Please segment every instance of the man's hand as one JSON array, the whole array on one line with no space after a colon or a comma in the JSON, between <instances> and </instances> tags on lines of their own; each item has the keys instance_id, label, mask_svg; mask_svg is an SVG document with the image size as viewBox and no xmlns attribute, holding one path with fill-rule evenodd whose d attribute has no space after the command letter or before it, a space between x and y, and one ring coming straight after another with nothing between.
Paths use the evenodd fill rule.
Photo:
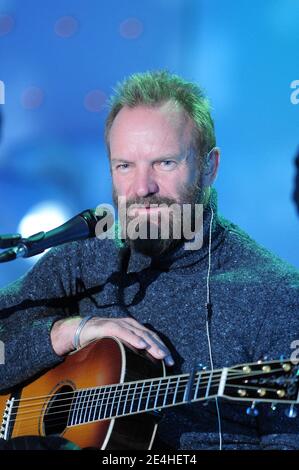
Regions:
<instances>
[{"instance_id":1,"label":"man's hand","mask_svg":"<svg viewBox=\"0 0 299 470\"><path fill-rule=\"evenodd\" d=\"M138 349L146 349L155 359L164 359L167 366L172 366L174 362L169 350L156 333L151 331L135 320L129 317L117 319L111 318L102 318L94 317L86 323L80 335L80 343L82 347L93 340L108 336L114 336L128 343ZM53 348L57 355L62 356L74 350L73 341L76 330L82 318L80 317L75 317L70 319L60 320L54 323L51 332L51 339Z\"/></svg>"}]
</instances>

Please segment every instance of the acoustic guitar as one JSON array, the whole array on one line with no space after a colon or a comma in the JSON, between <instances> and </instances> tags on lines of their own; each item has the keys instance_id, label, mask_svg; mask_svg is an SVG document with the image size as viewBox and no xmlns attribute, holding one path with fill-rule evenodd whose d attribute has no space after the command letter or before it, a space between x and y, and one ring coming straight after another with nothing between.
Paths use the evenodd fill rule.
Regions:
<instances>
[{"instance_id":1,"label":"acoustic guitar","mask_svg":"<svg viewBox=\"0 0 299 470\"><path fill-rule=\"evenodd\" d=\"M74 443L81 448L94 448L110 450L151 449L162 409L221 397L225 399L250 402L248 410L254 414L256 409L255 404L259 402L270 402L274 407L278 403L288 403L290 416L295 414L294 406L298 401L299 375L299 365L289 360L282 360L244 364L212 371L196 366L189 374L171 375L167 376L163 361L156 360L145 351L137 350L113 337L106 337L92 342L79 350L68 355L62 363L10 392L0 394L0 412L2 419L0 438L6 440L21 436L47 436L58 435Z\"/></svg>"}]
</instances>

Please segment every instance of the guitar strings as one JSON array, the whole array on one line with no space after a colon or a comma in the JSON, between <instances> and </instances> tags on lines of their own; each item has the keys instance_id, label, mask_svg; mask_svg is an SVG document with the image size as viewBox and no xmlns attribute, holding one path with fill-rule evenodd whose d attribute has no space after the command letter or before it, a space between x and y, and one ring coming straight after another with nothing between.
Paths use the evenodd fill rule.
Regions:
<instances>
[{"instance_id":1,"label":"guitar strings","mask_svg":"<svg viewBox=\"0 0 299 470\"><path fill-rule=\"evenodd\" d=\"M128 394L124 400L121 400L115 403L115 398L109 397L111 396L105 398L101 397L105 401L100 405L92 399L90 403L81 404L76 407L72 408L72 403L70 406L72 412L82 411L87 409L105 406L107 408L108 406L120 403L121 404L126 403L131 400L134 402L141 398L142 393L138 394L137 391L133 391L132 395ZM242 390L255 390L261 388L259 387L250 386L242 387ZM62 411L57 411L53 412L52 410L47 413L47 416L52 416L56 414L60 414ZM34 419L38 416L28 416L17 421L24 421L28 419ZM190 401L196 401L205 400L205 396L200 398L194 398ZM231 384L233 385L228 385L228 388L239 388L240 386L236 384ZM263 390L273 392L273 389L269 388L263 387ZM63 408L66 404L52 407L56 409L59 408ZM248 402L255 399L248 397ZM143 410L139 410L138 412L146 412L147 409ZM22 413L23 415L28 413L31 411L27 411ZM184 399L181 403L188 403ZM161 409L165 405L160 405ZM175 391L175 387L171 391ZM144 398L145 401L148 398ZM158 404L156 408L159 408ZM108 419L109 417L102 419ZM195 388L194 392L196 390L196 386ZM167 406L171 406L170 404ZM154 397L151 398L154 399Z\"/></svg>"},{"instance_id":2,"label":"guitar strings","mask_svg":"<svg viewBox=\"0 0 299 470\"><path fill-rule=\"evenodd\" d=\"M88 412L89 410L89 418L91 414L91 412L94 407L93 403L89 406L82 407L82 406L77 409L76 408L77 414L77 418L78 416L78 411L81 411L81 415L82 413L82 410L85 410L84 418ZM50 423L48 423L48 428L52 426L56 426L60 423L65 425L65 420L60 419L58 415L56 419L52 417ZM112 411L113 412L114 410L112 405L112 410L110 410L110 412L111 416L104 417L102 418L94 419L90 422L101 421L109 419L117 418L118 416L117 414L113 416L111 412ZM175 404L168 404L163 407L165 408L171 406L175 406L180 405L186 403L186 401L182 401ZM17 421L17 426L19 423L19 421L28 421L29 419L33 419L38 418L41 416L39 415L35 417L28 417ZM124 416L134 414L142 413L142 411L130 411L130 413L124 413L120 416ZM154 408L148 408L143 412L154 410L159 407L155 406ZM111 403L107 402L106 405L105 414L109 405L113 404L113 399ZM22 432L26 432L26 427L22 426ZM237 387L237 385L229 385L229 388L233 386ZM101 405L99 416L102 410L102 406ZM57 413L51 413L56 415L61 414L56 412ZM194 399L190 401L196 401L196 399ZM33 430L29 428L28 428L31 432ZM276 401L278 400L268 400L271 401ZM66 426L69 427L68 423ZM243 387L245 388L249 388L249 387ZM69 420L69 415L68 417L68 422ZM80 424L84 424L82 423L77 423ZM254 388L255 387L251 387L250 388Z\"/></svg>"},{"instance_id":3,"label":"guitar strings","mask_svg":"<svg viewBox=\"0 0 299 470\"><path fill-rule=\"evenodd\" d=\"M98 401L103 399L106 406L114 403L117 398L116 393L111 398L111 391L105 391L92 395L92 394L79 397L80 396L75 397L73 396L55 401L50 410L48 411L47 416L61 412L56 409L63 409L64 407L69 405L72 409L72 412L83 409L86 406L99 406ZM120 400L116 402L121 404L128 401L132 400L134 401L140 399L146 391L144 390L135 389L129 390L130 389L118 391L121 395L125 392L130 392ZM35 411L39 411L44 402L35 404L29 410L25 411L22 410L11 414L12 417L28 414ZM178 394L185 390L185 384L182 388L174 386L176 384L172 384L167 388L160 388L159 392L163 393L164 391L170 394L175 392L176 389ZM262 386L254 386L246 385L241 387L244 390L258 390ZM226 385L229 388L240 388L239 384ZM276 391L272 388L266 387L262 387L266 391L271 392ZM198 387L194 387L194 391L204 389L203 385ZM75 399L79 400L77 406L72 407ZM91 404L87 403L80 403L80 399L84 401L90 400ZM154 390L149 393L152 399L151 395L154 395L158 392ZM200 399L205 399L205 397L198 397L193 400ZM57 402L61 403L62 401L66 402L62 404L56 404ZM68 403L68 401L72 401L72 403ZM147 396L143 399L146 400Z\"/></svg>"},{"instance_id":4,"label":"guitar strings","mask_svg":"<svg viewBox=\"0 0 299 470\"><path fill-rule=\"evenodd\" d=\"M78 392L90 390L99 390L106 387L115 387L125 385L131 385L135 383L140 383L152 382L157 381L158 382L162 380L168 382L169 380L181 378L181 379L185 378L188 380L191 374L185 374L181 375L177 375L162 377L161 378L141 379L134 382L127 382L123 384L119 383L115 384L107 384L96 387L85 388L72 390L68 392L62 392L58 395L67 395L75 393L73 392ZM238 375L241 371L237 370L228 371L227 380L228 380L229 375L233 375L232 379L244 378L245 379L250 378L254 376L264 374L262 375L270 374L278 372L284 372L280 369L272 369L269 371L254 371L246 374ZM15 399L14 402L15 403L27 402L39 399L44 399L51 398L54 394L49 394L47 395L43 395L27 398ZM221 377L223 369L215 369L213 373L213 380L210 382L214 382ZM208 371L200 371L195 374L197 375L201 375L201 378L210 377L212 372ZM24 405L29 407L30 405Z\"/></svg>"},{"instance_id":5,"label":"guitar strings","mask_svg":"<svg viewBox=\"0 0 299 470\"><path fill-rule=\"evenodd\" d=\"M114 408L113 407L113 399L111 403L107 402L104 415L106 414L108 406L112 404L112 407L110 411L110 416L94 419L88 422L97 422L101 421L110 420L121 416L125 416L135 414L139 414L145 412L151 411L159 408L157 405L152 408L147 408L146 410L142 410L125 412L126 404L124 407L123 412L120 416L116 414L113 415ZM84 411L84 416L85 418L88 412L90 417L93 408L95 408L94 413L94 417L97 410L93 404L92 404L88 406L82 406L75 409L78 418L78 411ZM51 427L56 427L60 424L65 424L65 418L64 420L57 416L56 419L52 418L50 423L47 424L48 429ZM164 408L176 406L181 405L188 402L183 400L174 404L161 405L160 408ZM40 415L24 418L16 422L17 426L20 427L21 422L27 421L30 419L36 419L40 417ZM26 432L26 429L30 430L32 433L32 429L29 424L29 423L25 423L25 427L24 424L21 429L22 432ZM87 424L88 420L87 423L82 422L76 423L73 425L66 424L65 428L66 427L83 424ZM60 415L61 412L56 412L51 414ZM96 414L100 415L102 410L102 406L101 404L100 412ZM69 420L69 415L70 413L68 409L68 414L67 423ZM197 401L195 398L191 402ZM239 385L231 385L236 387ZM127 399L123 402L127 403ZM271 401L276 401L274 400L268 400ZM28 425L26 428L26 424ZM80 417L81 420L81 414Z\"/></svg>"},{"instance_id":6,"label":"guitar strings","mask_svg":"<svg viewBox=\"0 0 299 470\"><path fill-rule=\"evenodd\" d=\"M61 412L56 412L54 413L50 413L47 415L51 415L51 422L46 426L51 427L59 425L59 423L64 424L66 420L64 420L59 416L53 419L53 415L60 415ZM96 408L100 405L95 406L92 402L90 405L78 407L71 411L77 411L77 418L78 416L78 411L82 413L83 410L85 413L84 418L89 410L89 416L93 408L95 408L95 412L97 411ZM122 416L136 414L153 410L160 407L156 406L149 408L143 411L131 411L126 413L125 410L126 404L123 411ZM32 416L18 420L17 420L16 424L18 425L23 422L26 421L39 418L40 414L35 416ZM101 418L91 420L90 422L99 421L116 418L119 416L117 414L113 416L109 416ZM161 408L180 405L186 403L188 403L183 400L174 404L160 405ZM104 416L107 410L108 405L114 405L113 399L111 402L107 401L104 406L106 406ZM26 427L22 426L22 432L26 432ZM120 403L126 403L128 399L127 397L126 400L121 401ZM101 414L103 403L98 414ZM113 406L109 413L114 412ZM196 401L198 400L194 399L190 402ZM253 387L243 387L246 388L255 388ZM67 421L69 421L69 416L68 417ZM82 423L76 423L79 424L84 424ZM65 426L69 426L68 424ZM238 385L231 385L234 386ZM68 416L69 412L68 410Z\"/></svg>"},{"instance_id":7,"label":"guitar strings","mask_svg":"<svg viewBox=\"0 0 299 470\"><path fill-rule=\"evenodd\" d=\"M117 384L105 385L97 387L88 388L84 389L78 389L72 390L68 392L62 392L58 395L66 397L55 400L55 403L64 401L74 397L73 395L79 395L79 393L85 392L92 391L98 394L105 393L111 393L113 389L121 388L122 393L129 390L130 387L135 384L143 385L138 381L134 382L126 382L122 384ZM179 380L179 386L183 385L185 387L188 381L189 377L188 375L185 376L172 376L160 379L149 379L148 381L144 381L144 383L148 382L148 384L144 386L144 388L151 387L156 387L160 384L160 390L164 391L163 386L170 384L172 380L175 380L179 377L184 378L184 380ZM15 399L14 404L19 402L18 409L19 410L26 408L33 407L42 406L45 400L37 403L23 405L23 404L20 405L21 402L25 402L32 401L43 398L50 398L54 396L53 393L52 395L48 395L16 400ZM211 386L215 384L216 381L219 386L219 379L221 378L221 374L214 378L211 382ZM205 377L201 377L199 384L205 385L209 383L209 379L205 381ZM240 376L235 375L232 379L245 378L249 377L249 374ZM258 373L252 374L251 376L257 375ZM198 381L199 376L197 379L193 379ZM277 372L276 370L271 372ZM198 376L201 373L197 373ZM127 386L127 389L124 388ZM163 383L161 383L163 379ZM110 391L108 390L110 387ZM64 396L68 395L68 397ZM20 410L18 413L20 414Z\"/></svg>"},{"instance_id":8,"label":"guitar strings","mask_svg":"<svg viewBox=\"0 0 299 470\"><path fill-rule=\"evenodd\" d=\"M100 413L104 405L106 408L110 405L114 405L116 397L114 395L114 398L110 396L111 392L107 390L103 392L101 398L101 390L98 390L98 394L93 396L90 404L84 403L87 397L90 401L91 397L86 395L79 398L79 402L71 411L74 413L79 411L86 410L100 406ZM125 399L118 402L120 404L125 403L133 398L133 402L141 399L144 392L144 388L138 390L135 386L135 389L131 389L124 390L128 392ZM168 393L177 391L177 394L181 392L185 392L186 383L179 384L179 386L173 387L174 384L167 383L165 388L160 386L159 392L168 391ZM56 400L55 405L53 404L46 416L60 415L62 411L52 411L53 409L62 408L66 405L56 405L57 401L73 400L73 396L68 399L67 398ZM205 384L203 382L202 385L193 384L192 390L194 393L198 390L203 389ZM34 419L40 416L40 414L29 416L17 420L17 422ZM242 389L253 390L261 388L261 386L242 385ZM19 413L12 413L11 416L18 415L24 415L38 410L31 409L30 411L19 411ZM100 405L96 402L94 402L95 397L98 401L100 397L104 402ZM237 384L226 385L230 388L233 387L241 387ZM264 387L262 388L266 391L273 391L273 389ZM157 390L152 390L153 395L157 394ZM90 390L90 394L95 389L87 389L86 391ZM40 408L36 402L33 406ZM195 397L192 401L197 401ZM73 391L72 394L76 392L78 393L78 391ZM105 397L103 396L109 394L109 396ZM81 403L80 402L83 398L83 403ZM183 399L183 403L187 403ZM69 405L72 407L73 403ZM124 389L120 392L123 393ZM39 404L42 405L43 401ZM202 397L203 401L204 397Z\"/></svg>"},{"instance_id":9,"label":"guitar strings","mask_svg":"<svg viewBox=\"0 0 299 470\"><path fill-rule=\"evenodd\" d=\"M56 399L55 404L52 405L52 409L57 407L56 403L76 398L79 399L79 394L84 392L88 393L89 390L90 393L94 392L93 400L96 396L98 398L102 395L110 394L114 388L114 393L118 392L117 387L121 388L121 393L130 391L134 392L134 389L129 387L139 382L128 382L123 384L113 384L110 386L103 386L99 387L75 390L68 392L59 393L59 395L69 395L69 397ZM18 413L12 413L11 416L29 413L34 407L39 408L44 405L44 401L40 402L27 405L22 405L18 407ZM160 383L159 391L163 392L167 390L167 386L174 385L176 384L171 384L171 380L176 378L175 376L163 379L164 383ZM144 386L143 390L149 387L158 387L159 383L154 384L153 381L149 381L149 384ZM14 403L28 400L33 401L42 397L35 397L35 398L16 400ZM185 387L188 381L180 381L179 387ZM198 388L203 388L202 386L206 385L210 380L204 381L204 380L199 383L203 384ZM249 377L244 375L232 377L235 379ZM219 382L216 380L212 380L211 385L215 386L215 381L219 386ZM20 411L25 408L29 408L30 406L30 411ZM49 395L45 398L50 398L54 395ZM138 390L135 386L135 394ZM270 372L267 372L263 374L270 374ZM247 385L242 385L244 389ZM255 388L261 388L260 385ZM154 390L153 393L157 393L158 392ZM278 371L272 371L273 373ZM250 374L253 375L258 375L256 374ZM86 399L86 394L84 398Z\"/></svg>"}]
</instances>

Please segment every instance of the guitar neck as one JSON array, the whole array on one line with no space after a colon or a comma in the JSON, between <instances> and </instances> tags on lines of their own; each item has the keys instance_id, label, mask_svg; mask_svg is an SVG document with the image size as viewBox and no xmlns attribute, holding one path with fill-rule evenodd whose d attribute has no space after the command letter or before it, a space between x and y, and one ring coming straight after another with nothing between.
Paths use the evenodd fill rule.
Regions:
<instances>
[{"instance_id":1,"label":"guitar neck","mask_svg":"<svg viewBox=\"0 0 299 470\"><path fill-rule=\"evenodd\" d=\"M227 369L222 370L206 371L202 371L179 375L145 380L79 390L75 391L72 400L68 423L69 426L77 425L102 420L120 417L139 413L159 410L165 408L208 399L217 396L223 391L226 379Z\"/></svg>"},{"instance_id":2,"label":"guitar neck","mask_svg":"<svg viewBox=\"0 0 299 470\"><path fill-rule=\"evenodd\" d=\"M237 366L209 371L195 369L189 374L176 375L110 385L74 391L67 399L69 408L68 426L77 425L102 420L116 418L144 412L154 411L169 407L205 400L216 397L223 397L234 400L252 402L289 403L293 405L299 401L299 363L294 364L291 360L242 364Z\"/></svg>"}]
</instances>

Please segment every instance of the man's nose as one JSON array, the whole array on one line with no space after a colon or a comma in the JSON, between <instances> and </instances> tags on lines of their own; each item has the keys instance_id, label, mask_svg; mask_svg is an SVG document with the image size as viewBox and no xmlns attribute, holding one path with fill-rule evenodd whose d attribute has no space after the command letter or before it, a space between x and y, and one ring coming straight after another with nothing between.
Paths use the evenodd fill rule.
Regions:
<instances>
[{"instance_id":1,"label":"man's nose","mask_svg":"<svg viewBox=\"0 0 299 470\"><path fill-rule=\"evenodd\" d=\"M159 191L159 187L151 170L143 170L138 172L135 176L134 186L135 194L140 197L145 197L151 194L155 194Z\"/></svg>"}]
</instances>

